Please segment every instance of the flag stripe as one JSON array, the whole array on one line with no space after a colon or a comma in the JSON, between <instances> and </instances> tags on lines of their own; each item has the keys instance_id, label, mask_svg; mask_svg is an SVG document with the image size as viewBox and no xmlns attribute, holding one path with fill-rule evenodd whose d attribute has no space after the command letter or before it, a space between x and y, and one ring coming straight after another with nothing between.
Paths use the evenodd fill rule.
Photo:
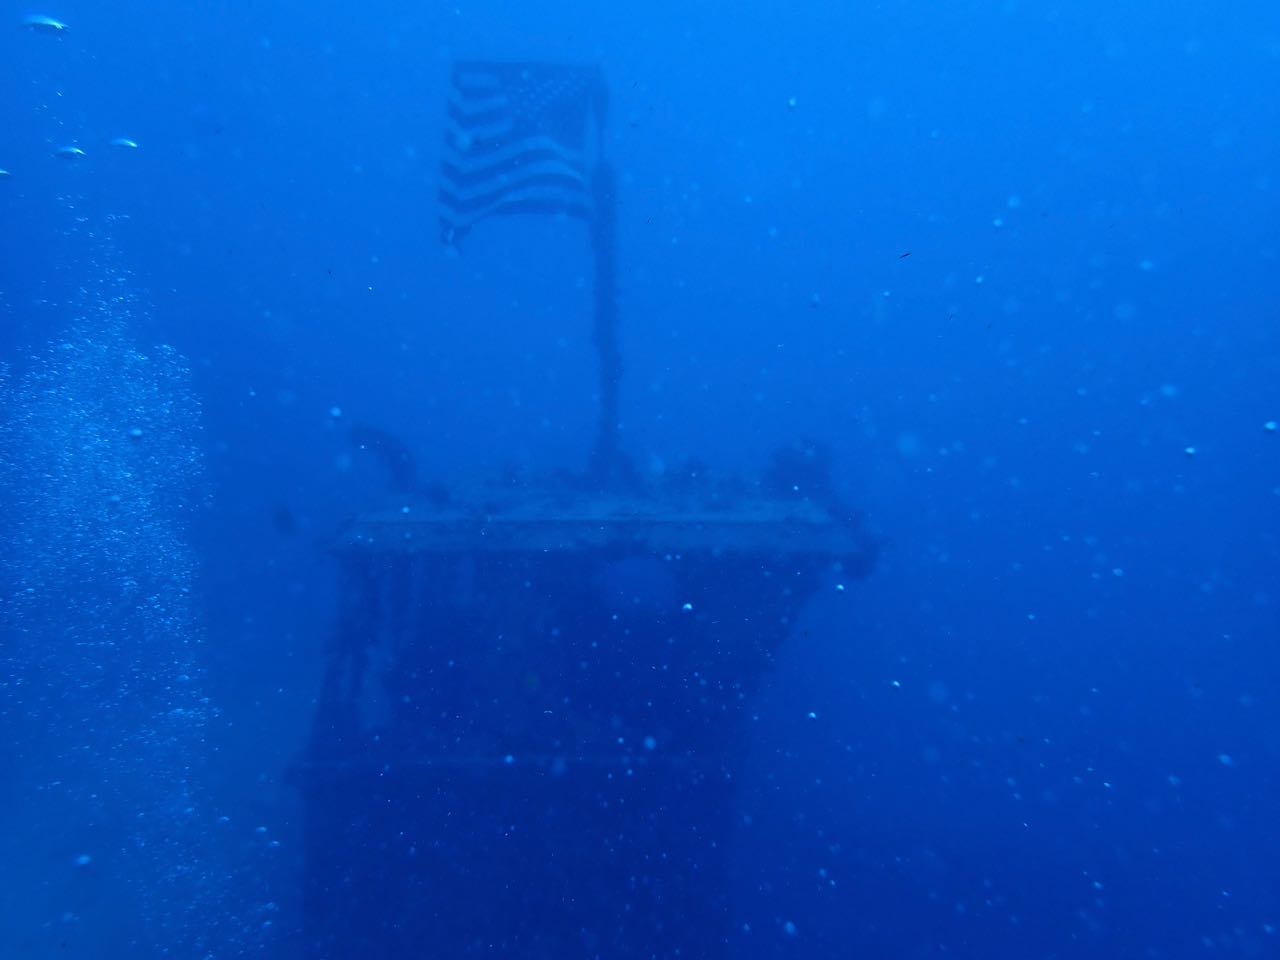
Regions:
<instances>
[{"instance_id":1,"label":"flag stripe","mask_svg":"<svg viewBox=\"0 0 1280 960\"><path fill-rule=\"evenodd\" d=\"M451 138L446 141L445 161L453 163L457 168L473 170L515 162L525 155L540 154L553 154L585 171L586 158L582 151L569 148L550 137L527 137L518 142L500 138L478 142L456 141Z\"/></svg>"},{"instance_id":2,"label":"flag stripe","mask_svg":"<svg viewBox=\"0 0 1280 960\"><path fill-rule=\"evenodd\" d=\"M439 193L440 201L455 212L466 213L489 206L499 201L505 196L512 195L526 189L536 189L544 191L549 196L556 193L566 197L571 196L579 181L576 177L567 176L561 173L547 172L524 177L515 182L480 192L458 193L447 187L442 187Z\"/></svg>"},{"instance_id":3,"label":"flag stripe","mask_svg":"<svg viewBox=\"0 0 1280 960\"><path fill-rule=\"evenodd\" d=\"M509 105L504 101L487 102L483 105L473 105L469 108L455 102L449 102L448 113L450 121L458 127L470 134L474 134L475 129L486 125L510 127Z\"/></svg>"},{"instance_id":4,"label":"flag stripe","mask_svg":"<svg viewBox=\"0 0 1280 960\"><path fill-rule=\"evenodd\" d=\"M449 96L448 106L451 117L455 117L463 122L467 122L476 115L491 111L505 109L508 99L500 95L487 93L468 98L459 97L455 92Z\"/></svg>"},{"instance_id":5,"label":"flag stripe","mask_svg":"<svg viewBox=\"0 0 1280 960\"><path fill-rule=\"evenodd\" d=\"M465 222L472 224L497 212L509 210L514 205L520 205L522 212L529 204L539 204L548 212L559 212L586 217L589 213L590 205L586 200L578 201L565 200L561 189L557 186L531 185L523 189L507 192L488 199L483 203L472 204L465 212ZM441 202L447 210L453 209L449 198L442 191ZM458 218L446 217L446 221L457 222Z\"/></svg>"},{"instance_id":6,"label":"flag stripe","mask_svg":"<svg viewBox=\"0 0 1280 960\"><path fill-rule=\"evenodd\" d=\"M586 158L582 152L564 147L551 138L530 138L518 143L509 143L483 150L476 150L473 145L459 144L446 144L442 171L447 178L478 175L497 176L527 160L555 159L568 166L575 168L580 174L585 176Z\"/></svg>"},{"instance_id":7,"label":"flag stripe","mask_svg":"<svg viewBox=\"0 0 1280 960\"><path fill-rule=\"evenodd\" d=\"M580 185L582 178L581 168L554 154L524 155L514 162L503 164L497 171L487 168L470 172L456 168L446 160L444 166L446 182L452 191L458 194L468 194L514 184L529 176L544 174L555 174Z\"/></svg>"}]
</instances>

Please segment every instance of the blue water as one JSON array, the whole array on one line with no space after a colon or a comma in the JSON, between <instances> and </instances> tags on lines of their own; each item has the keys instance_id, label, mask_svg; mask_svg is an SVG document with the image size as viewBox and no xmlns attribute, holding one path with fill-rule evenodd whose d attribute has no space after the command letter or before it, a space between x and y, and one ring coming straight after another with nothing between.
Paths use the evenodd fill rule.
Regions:
<instances>
[{"instance_id":1,"label":"blue water","mask_svg":"<svg viewBox=\"0 0 1280 960\"><path fill-rule=\"evenodd\" d=\"M803 437L830 448L837 491L873 528L881 549L871 577L813 593L745 714L726 883L732 957L1262 958L1280 954L1280 593L1280 243L1280 12L1272 4L955 2L566 4L90 3L62 0L45 8L0 3L0 285L2 527L0 565L0 955L18 957L330 957L305 932L305 803L290 773L306 748L335 614L334 531L385 491L385 474L348 442L352 421L391 431L416 453L420 473L462 491L507 467L579 469L589 456L597 412L589 243L582 223L551 217L493 219L454 252L439 242L436 199L450 64L465 57L599 63L612 91L606 150L617 169L623 447L644 475L662 476L692 455L723 472L758 476L774 449ZM64 33L23 28L32 11L66 22Z\"/></svg>"}]
</instances>

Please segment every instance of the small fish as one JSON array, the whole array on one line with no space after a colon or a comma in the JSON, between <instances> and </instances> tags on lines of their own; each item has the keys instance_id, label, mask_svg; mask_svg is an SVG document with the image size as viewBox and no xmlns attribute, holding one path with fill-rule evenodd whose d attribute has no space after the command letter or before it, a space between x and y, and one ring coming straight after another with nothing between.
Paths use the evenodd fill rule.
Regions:
<instances>
[{"instance_id":1,"label":"small fish","mask_svg":"<svg viewBox=\"0 0 1280 960\"><path fill-rule=\"evenodd\" d=\"M10 179L12 176L11 172L6 169L0 168L0 179Z\"/></svg>"},{"instance_id":2,"label":"small fish","mask_svg":"<svg viewBox=\"0 0 1280 960\"><path fill-rule=\"evenodd\" d=\"M68 29L67 24L46 15L33 15L24 18L23 26L33 31L57 34L61 34Z\"/></svg>"},{"instance_id":3,"label":"small fish","mask_svg":"<svg viewBox=\"0 0 1280 960\"><path fill-rule=\"evenodd\" d=\"M109 145L120 148L138 149L139 145L135 140L125 137L116 137L109 141Z\"/></svg>"},{"instance_id":4,"label":"small fish","mask_svg":"<svg viewBox=\"0 0 1280 960\"><path fill-rule=\"evenodd\" d=\"M86 152L81 148L77 146L64 146L54 150L54 156L67 160L80 160L87 157Z\"/></svg>"},{"instance_id":5,"label":"small fish","mask_svg":"<svg viewBox=\"0 0 1280 960\"><path fill-rule=\"evenodd\" d=\"M906 251L899 255L898 259L903 259L907 258L911 256L911 251Z\"/></svg>"}]
</instances>

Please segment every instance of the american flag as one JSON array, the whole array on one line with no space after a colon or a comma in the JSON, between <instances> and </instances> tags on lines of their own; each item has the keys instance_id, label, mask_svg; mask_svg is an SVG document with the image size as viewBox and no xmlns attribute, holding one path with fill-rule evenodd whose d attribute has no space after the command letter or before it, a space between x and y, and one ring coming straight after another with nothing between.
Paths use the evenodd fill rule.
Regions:
<instances>
[{"instance_id":1,"label":"american flag","mask_svg":"<svg viewBox=\"0 0 1280 960\"><path fill-rule=\"evenodd\" d=\"M556 213L587 218L591 212L589 169L593 145L598 153L598 137L605 107L603 80L596 68L533 63L462 62L453 67L440 193L444 241L454 243L478 222L490 216L514 213ZM594 120L597 133L595 144L587 134Z\"/></svg>"}]
</instances>

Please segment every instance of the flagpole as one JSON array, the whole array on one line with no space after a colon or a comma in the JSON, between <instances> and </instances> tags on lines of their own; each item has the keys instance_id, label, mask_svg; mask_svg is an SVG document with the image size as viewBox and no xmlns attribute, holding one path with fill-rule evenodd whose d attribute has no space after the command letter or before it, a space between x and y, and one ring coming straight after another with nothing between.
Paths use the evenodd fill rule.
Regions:
<instances>
[{"instance_id":1,"label":"flagpole","mask_svg":"<svg viewBox=\"0 0 1280 960\"><path fill-rule=\"evenodd\" d=\"M619 385L622 371L617 312L614 174L608 161L599 160L592 175L593 207L591 238L595 264L593 341L598 355L599 395L599 420L591 467L596 480L605 483L618 479L620 456L618 432L619 406Z\"/></svg>"},{"instance_id":2,"label":"flagpole","mask_svg":"<svg viewBox=\"0 0 1280 960\"><path fill-rule=\"evenodd\" d=\"M627 462L621 451L619 433L619 394L622 366L618 330L616 223L616 177L612 166L604 157L605 127L608 105L608 92L602 74L597 73L593 95L596 138L596 161L591 180L592 201L591 242L595 264L593 341L598 355L600 404L598 429L591 460L591 473L596 482L607 485L626 479L629 472Z\"/></svg>"}]
</instances>

